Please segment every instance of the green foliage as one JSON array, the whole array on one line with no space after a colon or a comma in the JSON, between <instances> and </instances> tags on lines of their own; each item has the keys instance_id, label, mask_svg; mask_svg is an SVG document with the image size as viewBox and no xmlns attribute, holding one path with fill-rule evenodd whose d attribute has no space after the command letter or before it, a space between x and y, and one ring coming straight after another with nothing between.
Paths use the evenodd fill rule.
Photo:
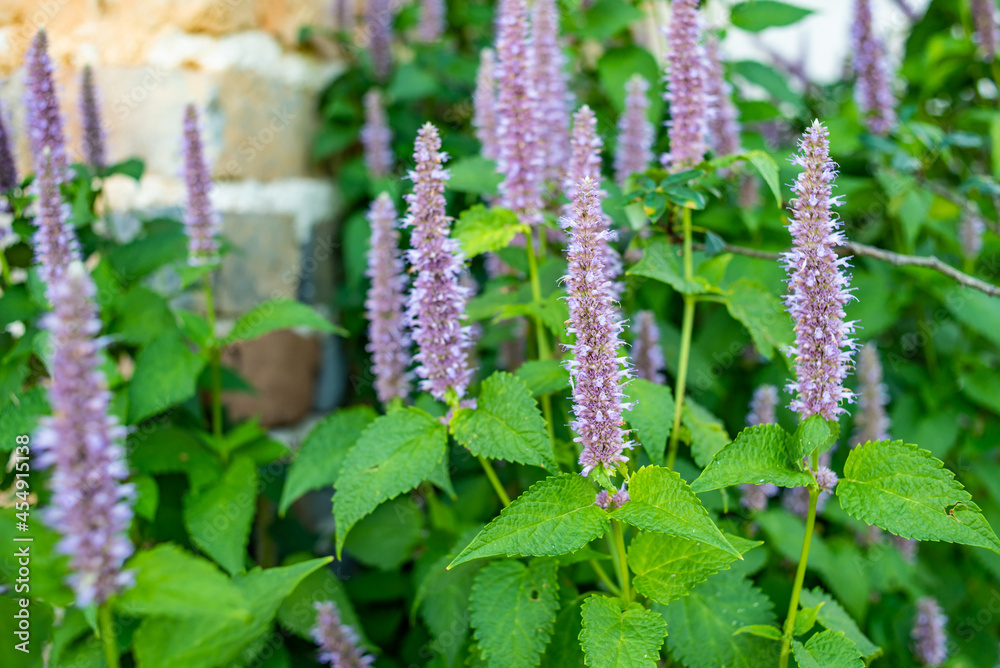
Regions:
<instances>
[{"instance_id":1,"label":"green foliage","mask_svg":"<svg viewBox=\"0 0 1000 668\"><path fill-rule=\"evenodd\" d=\"M251 525L256 512L256 497L258 489L257 467L246 457L237 457L231 464L217 484L207 491L184 498L184 523L195 545L230 573L235 574L244 570L245 553L249 542Z\"/></svg>"},{"instance_id":2,"label":"green foliage","mask_svg":"<svg viewBox=\"0 0 1000 668\"><path fill-rule=\"evenodd\" d=\"M793 438L778 425L770 424L747 428L738 434L735 440L719 452L701 475L691 486L696 493L741 484L761 484L770 483L783 487L796 487L814 484L813 476L798 469L798 461L791 452Z\"/></svg>"},{"instance_id":3,"label":"green foliage","mask_svg":"<svg viewBox=\"0 0 1000 668\"><path fill-rule=\"evenodd\" d=\"M238 319L226 339L227 343L246 340L253 340L273 331L301 327L322 332L346 334L344 330L332 324L310 306L294 300L276 298L262 303Z\"/></svg>"},{"instance_id":4,"label":"green foliage","mask_svg":"<svg viewBox=\"0 0 1000 668\"><path fill-rule=\"evenodd\" d=\"M856 646L841 632L827 630L812 636L805 644L798 641L793 641L793 649L795 658L801 668L823 668L827 666L834 666L846 668L864 668L865 664Z\"/></svg>"},{"instance_id":5,"label":"green foliage","mask_svg":"<svg viewBox=\"0 0 1000 668\"><path fill-rule=\"evenodd\" d=\"M726 297L726 305L730 314L747 328L758 351L767 359L772 359L775 351L782 352L793 343L794 338L789 319L779 299L758 282L746 279L739 279L730 286L730 292Z\"/></svg>"},{"instance_id":6,"label":"green foliage","mask_svg":"<svg viewBox=\"0 0 1000 668\"><path fill-rule=\"evenodd\" d=\"M541 360L524 362L514 375L525 382L534 396L538 396L562 390L569 386L569 373L558 360Z\"/></svg>"},{"instance_id":7,"label":"green foliage","mask_svg":"<svg viewBox=\"0 0 1000 668\"><path fill-rule=\"evenodd\" d=\"M668 386L656 384L638 377L630 383L627 389L630 400L635 402L632 409L626 415L630 425L638 433L638 439L652 462L656 464L663 463L674 414L676 409L672 392Z\"/></svg>"},{"instance_id":8,"label":"green foliage","mask_svg":"<svg viewBox=\"0 0 1000 668\"><path fill-rule=\"evenodd\" d=\"M836 442L839 435L839 423L831 420L826 420L820 416L814 415L801 422L793 435L789 448L790 455L793 461L799 461L811 455L814 451L820 454L830 449Z\"/></svg>"},{"instance_id":9,"label":"green foliage","mask_svg":"<svg viewBox=\"0 0 1000 668\"><path fill-rule=\"evenodd\" d=\"M829 630L843 633L857 648L866 659L870 660L878 656L881 652L880 648L871 641L858 627L854 621L838 602L818 587L811 590L805 589L801 592L801 601L803 606L820 606L816 618L820 625Z\"/></svg>"},{"instance_id":10,"label":"green foliage","mask_svg":"<svg viewBox=\"0 0 1000 668\"><path fill-rule=\"evenodd\" d=\"M640 261L628 271L629 275L645 276L670 285L673 289L682 294L693 295L722 292L720 288L714 286L704 277L696 275L689 279L685 278L679 248L663 238L657 238L647 246Z\"/></svg>"},{"instance_id":11,"label":"green foliage","mask_svg":"<svg viewBox=\"0 0 1000 668\"><path fill-rule=\"evenodd\" d=\"M790 25L813 13L812 11L789 4L772 0L748 0L732 6L730 19L735 26L751 32L759 32L770 27L778 27Z\"/></svg>"},{"instance_id":12,"label":"green foliage","mask_svg":"<svg viewBox=\"0 0 1000 668\"><path fill-rule=\"evenodd\" d=\"M487 208L482 205L476 205L462 213L453 227L452 235L459 243L466 257L472 258L484 253L497 251L508 246L517 234L524 232L527 228L519 222L517 216L510 211L496 207Z\"/></svg>"},{"instance_id":13,"label":"green foliage","mask_svg":"<svg viewBox=\"0 0 1000 668\"><path fill-rule=\"evenodd\" d=\"M144 419L163 412L193 396L195 392L197 379L206 363L205 358L192 351L178 335L159 336L142 349L136 360L135 370L129 385L129 408L128 413L129 423L138 423Z\"/></svg>"},{"instance_id":14,"label":"green foliage","mask_svg":"<svg viewBox=\"0 0 1000 668\"><path fill-rule=\"evenodd\" d=\"M582 630L580 637L588 666L606 668L649 668L658 665L659 650L666 634L663 620L659 614L636 603L626 603L621 600L592 594L582 605Z\"/></svg>"}]
</instances>

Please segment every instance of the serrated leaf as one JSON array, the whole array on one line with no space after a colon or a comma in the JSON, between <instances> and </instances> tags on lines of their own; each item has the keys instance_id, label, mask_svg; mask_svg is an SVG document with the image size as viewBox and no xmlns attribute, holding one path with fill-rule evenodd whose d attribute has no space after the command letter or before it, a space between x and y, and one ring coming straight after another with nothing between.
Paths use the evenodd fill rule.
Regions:
<instances>
[{"instance_id":1,"label":"serrated leaf","mask_svg":"<svg viewBox=\"0 0 1000 668\"><path fill-rule=\"evenodd\" d=\"M816 606L808 607L803 606L798 612L795 621L793 632L792 636L797 636L802 635L808 632L812 629L816 622L819 611L824 606L824 602L820 602Z\"/></svg>"},{"instance_id":2,"label":"serrated leaf","mask_svg":"<svg viewBox=\"0 0 1000 668\"><path fill-rule=\"evenodd\" d=\"M646 247L640 260L627 273L631 275L644 276L668 284L679 293L692 295L719 292L719 289L712 285L703 277L695 275L690 279L685 279L682 263L682 258L680 246L671 244L667 239L660 237L652 240Z\"/></svg>"},{"instance_id":3,"label":"serrated leaf","mask_svg":"<svg viewBox=\"0 0 1000 668\"><path fill-rule=\"evenodd\" d=\"M541 665L545 668L583 668L585 664L585 659L579 638L582 630L582 604L586 600L586 596L580 596L564 606L557 615L551 640L541 661Z\"/></svg>"},{"instance_id":4,"label":"serrated leaf","mask_svg":"<svg viewBox=\"0 0 1000 668\"><path fill-rule=\"evenodd\" d=\"M134 424L186 400L195 394L197 379L206 363L206 358L193 352L175 332L156 338L143 348L136 359L134 372L129 387L129 423Z\"/></svg>"},{"instance_id":5,"label":"serrated leaf","mask_svg":"<svg viewBox=\"0 0 1000 668\"><path fill-rule=\"evenodd\" d=\"M338 558L347 534L352 526L382 503L414 488L434 472L446 454L447 434L445 426L422 410L412 407L392 412L375 420L366 428L346 458L337 481L337 489L334 498L334 512L336 523L336 546Z\"/></svg>"},{"instance_id":6,"label":"serrated leaf","mask_svg":"<svg viewBox=\"0 0 1000 668\"><path fill-rule=\"evenodd\" d=\"M631 542L628 549L628 564L635 576L633 583L637 591L651 599L664 604L687 595L692 588L714 574L727 569L736 558L728 552L705 543L652 532L645 531L638 534ZM725 533L726 539L742 554L762 544Z\"/></svg>"},{"instance_id":7,"label":"serrated leaf","mask_svg":"<svg viewBox=\"0 0 1000 668\"><path fill-rule=\"evenodd\" d=\"M366 406L356 406L338 411L318 423L307 435L288 471L278 509L279 515L283 516L293 502L307 492L334 484L346 457L365 429L376 417L375 410Z\"/></svg>"},{"instance_id":8,"label":"serrated leaf","mask_svg":"<svg viewBox=\"0 0 1000 668\"><path fill-rule=\"evenodd\" d=\"M525 382L534 396L539 396L550 393L562 391L569 388L569 373L559 360L537 360L524 362L514 374Z\"/></svg>"},{"instance_id":9,"label":"serrated leaf","mask_svg":"<svg viewBox=\"0 0 1000 668\"><path fill-rule=\"evenodd\" d=\"M409 497L398 497L380 505L370 514L359 521L345 540L344 548L350 555L363 564L385 571L395 570L408 560L421 537L424 527L424 514L412 501Z\"/></svg>"},{"instance_id":10,"label":"serrated leaf","mask_svg":"<svg viewBox=\"0 0 1000 668\"><path fill-rule=\"evenodd\" d=\"M644 530L657 532L706 543L741 559L740 552L733 547L711 519L696 495L678 473L664 467L647 466L640 469L630 477L628 488L630 500L610 514L611 518L625 522Z\"/></svg>"},{"instance_id":11,"label":"serrated leaf","mask_svg":"<svg viewBox=\"0 0 1000 668\"><path fill-rule=\"evenodd\" d=\"M690 595L665 606L656 603L653 608L663 615L670 633L667 637L668 647L677 662L690 668L758 668L777 664L779 646L770 640L747 634L733 635L738 629L752 625L775 625L776 621L770 600L745 577L735 572L723 572L692 589Z\"/></svg>"},{"instance_id":12,"label":"serrated leaf","mask_svg":"<svg viewBox=\"0 0 1000 668\"><path fill-rule=\"evenodd\" d=\"M554 471L558 469L552 445L548 435L545 422L528 386L516 376L498 371L485 380L475 409L464 408L456 410L451 423L451 429L457 440L475 455L543 467Z\"/></svg>"},{"instance_id":13,"label":"serrated leaf","mask_svg":"<svg viewBox=\"0 0 1000 668\"><path fill-rule=\"evenodd\" d=\"M429 648L446 657L448 665L455 665L455 659L465 646L470 622L469 598L476 575L486 563L481 561L466 563L450 570L446 569L453 557L454 552L442 556L429 567L426 574L420 581L413 603L414 608L419 608L421 617L434 637ZM465 545L474 535L470 536L460 536L457 545Z\"/></svg>"},{"instance_id":14,"label":"serrated leaf","mask_svg":"<svg viewBox=\"0 0 1000 668\"><path fill-rule=\"evenodd\" d=\"M815 449L820 455L828 450L836 443L839 436L839 423L834 420L827 420L818 415L813 415L800 423L792 437L790 452L793 461L799 461L810 456Z\"/></svg>"},{"instance_id":15,"label":"serrated leaf","mask_svg":"<svg viewBox=\"0 0 1000 668\"><path fill-rule=\"evenodd\" d=\"M471 559L493 556L557 556L575 551L604 534L608 527L607 513L595 504L596 494L591 482L576 473L549 477L533 485L501 512L500 516L489 523L448 567L452 568Z\"/></svg>"},{"instance_id":16,"label":"serrated leaf","mask_svg":"<svg viewBox=\"0 0 1000 668\"><path fill-rule=\"evenodd\" d=\"M814 482L812 475L795 469L795 462L790 453L792 438L783 428L775 424L766 424L745 429L737 435L736 439L720 451L690 487L697 493L742 484L761 484L770 483L783 487L808 486Z\"/></svg>"},{"instance_id":17,"label":"serrated leaf","mask_svg":"<svg viewBox=\"0 0 1000 668\"><path fill-rule=\"evenodd\" d=\"M220 477L223 471L222 466L216 455L209 450L188 431L174 426L169 426L149 432L140 430L130 435L128 440L130 465L137 471L149 474L184 473L188 476L191 490L197 492Z\"/></svg>"},{"instance_id":18,"label":"serrated leaf","mask_svg":"<svg viewBox=\"0 0 1000 668\"><path fill-rule=\"evenodd\" d=\"M835 599L817 586L813 590L803 589L801 593L801 603L805 606L816 606L823 603L817 615L817 621L825 628L834 631L842 632L854 643L865 658L872 659L881 654L881 648L871 641L859 628L853 619Z\"/></svg>"},{"instance_id":19,"label":"serrated leaf","mask_svg":"<svg viewBox=\"0 0 1000 668\"><path fill-rule=\"evenodd\" d=\"M637 378L632 380L626 388L629 398L635 402L631 410L627 414L627 419L632 428L638 433L640 443L654 464L662 464L666 447L673 421L675 405L671 389L664 385L659 385L644 379Z\"/></svg>"},{"instance_id":20,"label":"serrated leaf","mask_svg":"<svg viewBox=\"0 0 1000 668\"><path fill-rule=\"evenodd\" d=\"M658 613L633 602L626 604L623 600L593 594L582 605L582 629L580 638L584 651L587 665L596 668L653 668L659 664L659 651L666 633L663 619Z\"/></svg>"},{"instance_id":21,"label":"serrated leaf","mask_svg":"<svg viewBox=\"0 0 1000 668\"><path fill-rule=\"evenodd\" d=\"M697 465L703 468L709 464L714 456L726 446L731 440L722 421L705 408L688 397L684 404L682 416L682 424L690 433L692 455Z\"/></svg>"},{"instance_id":22,"label":"serrated leaf","mask_svg":"<svg viewBox=\"0 0 1000 668\"><path fill-rule=\"evenodd\" d=\"M311 306L291 299L277 298L263 302L239 318L224 342L229 343L244 340L253 340L273 331L301 327L317 331L340 334L346 336L347 332L331 323Z\"/></svg>"},{"instance_id":23,"label":"serrated leaf","mask_svg":"<svg viewBox=\"0 0 1000 668\"><path fill-rule=\"evenodd\" d=\"M505 560L494 562L477 573L470 597L471 622L482 658L493 668L531 668L537 664L551 636L559 605L557 572L558 564L551 559L536 560L528 566L517 560Z\"/></svg>"},{"instance_id":24,"label":"serrated leaf","mask_svg":"<svg viewBox=\"0 0 1000 668\"><path fill-rule=\"evenodd\" d=\"M836 492L842 507L851 516L900 536L920 540L953 542L982 547L1000 553L1000 541L962 485L954 479L954 474L928 452L901 441L879 441L857 446L850 454Z\"/></svg>"},{"instance_id":25,"label":"serrated leaf","mask_svg":"<svg viewBox=\"0 0 1000 668\"><path fill-rule=\"evenodd\" d=\"M193 542L199 549L218 563L231 574L243 571L252 523L255 516L258 479L256 466L247 457L237 457L231 464L220 481L201 493L186 495L184 501L184 524Z\"/></svg>"},{"instance_id":26,"label":"serrated leaf","mask_svg":"<svg viewBox=\"0 0 1000 668\"><path fill-rule=\"evenodd\" d=\"M742 627L735 631L733 635L747 634L770 640L779 641L784 637L780 628L770 625L756 624Z\"/></svg>"},{"instance_id":27,"label":"serrated leaf","mask_svg":"<svg viewBox=\"0 0 1000 668\"><path fill-rule=\"evenodd\" d=\"M526 231L527 227L519 222L516 214L509 210L497 207L488 208L482 205L476 205L461 213L454 226L452 237L458 241L466 257L470 259L486 252L495 252L508 246L517 234Z\"/></svg>"},{"instance_id":28,"label":"serrated leaf","mask_svg":"<svg viewBox=\"0 0 1000 668\"><path fill-rule=\"evenodd\" d=\"M776 349L782 351L793 343L793 331L790 319L778 298L759 282L741 278L730 285L730 293L726 297L726 306L730 315L744 325L750 334L756 349L768 360L772 359Z\"/></svg>"},{"instance_id":29,"label":"serrated leaf","mask_svg":"<svg viewBox=\"0 0 1000 668\"><path fill-rule=\"evenodd\" d=\"M794 657L800 668L864 668L865 664L857 647L841 632L826 630L813 636L804 644L798 641L792 643Z\"/></svg>"}]
</instances>

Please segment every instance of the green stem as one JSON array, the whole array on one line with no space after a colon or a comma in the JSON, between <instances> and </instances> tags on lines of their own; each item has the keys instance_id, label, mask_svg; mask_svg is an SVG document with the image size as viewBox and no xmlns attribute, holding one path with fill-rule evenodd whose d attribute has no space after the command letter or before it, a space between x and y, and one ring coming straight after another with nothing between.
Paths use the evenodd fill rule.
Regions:
<instances>
[{"instance_id":1,"label":"green stem","mask_svg":"<svg viewBox=\"0 0 1000 668\"><path fill-rule=\"evenodd\" d=\"M801 554L795 577L792 593L782 639L782 645L780 659L780 668L787 668L791 651L791 643L800 596L808 561L812 535L814 530L819 489L816 485L809 488L810 502ZM814 471L816 458L814 451L813 464Z\"/></svg>"},{"instance_id":2,"label":"green stem","mask_svg":"<svg viewBox=\"0 0 1000 668\"><path fill-rule=\"evenodd\" d=\"M675 399L675 412L669 444L667 460L667 467L672 469L675 463L678 449L691 347L695 309L697 298L692 295L684 295L684 305L681 338L681 344L674 395ZM693 277L693 262L692 239L691 210L685 207L682 211L683 221L683 252L684 272L685 280L690 281Z\"/></svg>"},{"instance_id":3,"label":"green stem","mask_svg":"<svg viewBox=\"0 0 1000 668\"><path fill-rule=\"evenodd\" d=\"M510 505L511 501L508 495L504 489L497 475L490 462L484 456L478 456L478 460L501 501L506 508Z\"/></svg>"},{"instance_id":4,"label":"green stem","mask_svg":"<svg viewBox=\"0 0 1000 668\"><path fill-rule=\"evenodd\" d=\"M594 559L588 560L598 577L608 588L611 592L617 596L621 596L621 590L609 577L600 564Z\"/></svg>"},{"instance_id":5,"label":"green stem","mask_svg":"<svg viewBox=\"0 0 1000 668\"><path fill-rule=\"evenodd\" d=\"M616 520L612 520L612 529L614 536L614 540L618 555L617 564L622 598L627 602L631 601L630 585L623 531L620 523Z\"/></svg>"},{"instance_id":6,"label":"green stem","mask_svg":"<svg viewBox=\"0 0 1000 668\"><path fill-rule=\"evenodd\" d=\"M118 649L111 609L110 602L106 602L98 608L98 618L99 630L103 648L105 659L106 668L119 668L119 662Z\"/></svg>"},{"instance_id":7,"label":"green stem","mask_svg":"<svg viewBox=\"0 0 1000 668\"><path fill-rule=\"evenodd\" d=\"M223 432L221 392L222 394L221 353L216 332L216 316L210 274L206 274L203 281L204 287L206 312L210 333L210 355L212 390L212 425L213 433L216 438L221 439Z\"/></svg>"},{"instance_id":8,"label":"green stem","mask_svg":"<svg viewBox=\"0 0 1000 668\"><path fill-rule=\"evenodd\" d=\"M526 248L529 270L529 276L533 300L537 303L541 303L541 291L537 260L534 245L533 234L529 233L526 237ZM552 354L542 320L538 315L534 317L539 361L551 360ZM555 441L554 427L552 417L552 408L551 397L547 394L540 396L540 402L550 441L554 447ZM539 242L543 244L544 236L544 229L539 228Z\"/></svg>"}]
</instances>

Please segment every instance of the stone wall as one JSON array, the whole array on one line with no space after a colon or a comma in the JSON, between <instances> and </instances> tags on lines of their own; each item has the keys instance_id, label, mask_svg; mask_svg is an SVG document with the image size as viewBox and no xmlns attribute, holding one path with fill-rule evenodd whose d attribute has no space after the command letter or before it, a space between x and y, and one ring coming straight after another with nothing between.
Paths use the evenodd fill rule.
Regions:
<instances>
[{"instance_id":1,"label":"stone wall","mask_svg":"<svg viewBox=\"0 0 1000 668\"><path fill-rule=\"evenodd\" d=\"M144 213L167 211L179 216L184 198L180 136L184 105L194 103L203 113L206 148L216 182L212 201L223 216L224 232L242 251L227 257L217 277L221 326L262 299L306 296L320 308L329 306L331 249L336 230L339 197L332 180L316 172L309 156L318 121L315 113L317 92L339 72L342 65L298 47L298 31L305 25L330 25L333 0L0 0L0 101L15 134L18 163L27 172L31 161L24 134L22 61L29 42L40 26L48 30L71 153L78 156L81 136L78 114L79 76L84 64L93 67L106 128L109 160L116 161L135 156L146 162L146 172L140 184L118 175L105 182L106 198L119 230L128 230ZM278 361L294 353L294 346L328 351L331 346L283 335L264 341ZM287 379L257 378L260 405L283 398L267 394L267 384L287 385ZM261 351L245 351L236 359L248 359L261 366ZM239 412L254 411L244 400ZM302 410L278 410L283 417Z\"/></svg>"}]
</instances>

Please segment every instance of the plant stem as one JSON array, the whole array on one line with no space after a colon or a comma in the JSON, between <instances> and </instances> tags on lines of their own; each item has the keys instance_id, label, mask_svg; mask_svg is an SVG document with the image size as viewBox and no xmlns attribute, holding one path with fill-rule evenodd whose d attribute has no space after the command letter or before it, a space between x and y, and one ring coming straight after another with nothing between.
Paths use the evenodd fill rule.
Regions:
<instances>
[{"instance_id":1,"label":"plant stem","mask_svg":"<svg viewBox=\"0 0 1000 668\"><path fill-rule=\"evenodd\" d=\"M223 433L221 393L222 389L221 366L221 352L217 338L216 329L216 317L210 273L206 273L203 279L205 298L206 314L210 331L210 356L212 387L212 425L213 433L216 438L221 438Z\"/></svg>"},{"instance_id":2,"label":"plant stem","mask_svg":"<svg viewBox=\"0 0 1000 668\"><path fill-rule=\"evenodd\" d=\"M104 652L106 668L119 668L119 661L117 641L112 616L110 602L106 602L98 608L98 620L100 635Z\"/></svg>"},{"instance_id":3,"label":"plant stem","mask_svg":"<svg viewBox=\"0 0 1000 668\"><path fill-rule=\"evenodd\" d=\"M537 260L534 245L533 233L526 234L526 250L528 259L529 275L533 300L537 303L541 303L541 291ZM545 361L551 359L552 355L545 329L541 317L537 315L534 317L539 361ZM539 398L550 441L554 447L555 442L554 427L552 419L552 407L550 395L544 394ZM539 228L539 244L543 243L544 228Z\"/></svg>"},{"instance_id":4,"label":"plant stem","mask_svg":"<svg viewBox=\"0 0 1000 668\"><path fill-rule=\"evenodd\" d=\"M618 556L617 564L622 598L627 602L631 602L630 584L628 571L626 550L625 548L623 531L620 523L616 520L612 520L612 529Z\"/></svg>"},{"instance_id":5,"label":"plant stem","mask_svg":"<svg viewBox=\"0 0 1000 668\"><path fill-rule=\"evenodd\" d=\"M621 590L609 577L600 564L594 559L588 560L598 577L608 588L611 592L617 596L621 596Z\"/></svg>"},{"instance_id":6,"label":"plant stem","mask_svg":"<svg viewBox=\"0 0 1000 668\"><path fill-rule=\"evenodd\" d=\"M675 399L675 410L667 457L667 467L672 469L675 463L678 449L690 354L695 310L697 299L694 295L685 294L681 338L681 344L674 395ZM683 251L684 273L685 279L689 281L693 278L693 263L691 210L685 207L682 211L683 221Z\"/></svg>"},{"instance_id":7,"label":"plant stem","mask_svg":"<svg viewBox=\"0 0 1000 668\"><path fill-rule=\"evenodd\" d=\"M780 668L787 668L791 649L792 633L794 629L796 615L808 560L812 535L814 530L819 489L816 485L809 488L810 496L810 502L801 554L796 573L787 617L782 638L782 645L780 659ZM813 455L813 471L816 467L816 451Z\"/></svg>"},{"instance_id":8,"label":"plant stem","mask_svg":"<svg viewBox=\"0 0 1000 668\"><path fill-rule=\"evenodd\" d=\"M501 501L506 508L510 505L511 501L508 495L504 489L497 475L490 462L484 456L478 456L478 460Z\"/></svg>"}]
</instances>

